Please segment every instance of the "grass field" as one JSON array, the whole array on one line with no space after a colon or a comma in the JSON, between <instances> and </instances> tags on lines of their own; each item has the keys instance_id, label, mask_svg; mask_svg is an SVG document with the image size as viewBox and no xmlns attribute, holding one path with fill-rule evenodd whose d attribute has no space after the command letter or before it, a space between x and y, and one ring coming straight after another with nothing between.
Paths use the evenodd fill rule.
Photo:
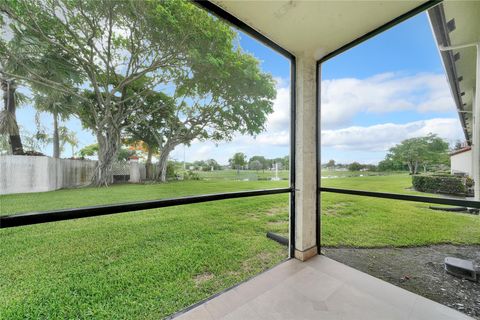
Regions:
<instances>
[{"instance_id":1,"label":"grass field","mask_svg":"<svg viewBox=\"0 0 480 320\"><path fill-rule=\"evenodd\" d=\"M286 248L264 237L267 231L273 231L284 235L288 234L288 194L221 201L31 226L0 230L0 319L157 319L170 314L243 280L287 258ZM322 244L328 246L380 247L385 246L412 246L442 243L467 244L480 243L480 217L462 214L433 211L425 204L326 193L322 193ZM288 181L245 181L223 177L216 172L217 177L204 176L205 180L176 182L165 184L121 185L103 189L88 188L32 194L0 196L0 214L44 210L182 196L195 194L284 187L288 185ZM340 178L322 180L323 186L416 194L410 188L410 177L406 174L363 176L358 173L355 177L344 175Z\"/></svg>"},{"instance_id":2,"label":"grass field","mask_svg":"<svg viewBox=\"0 0 480 320\"><path fill-rule=\"evenodd\" d=\"M288 195L275 195L238 200L229 200L77 220L0 230L0 319L159 319L246 279L274 265L287 258L287 248L265 237L266 232L271 231L286 234L288 217ZM108 194L113 188L103 193Z\"/></svg>"},{"instance_id":3,"label":"grass field","mask_svg":"<svg viewBox=\"0 0 480 320\"><path fill-rule=\"evenodd\" d=\"M0 196L0 215L4 215L23 212L52 210L85 206L120 203L136 201L160 199L205 194L240 191L288 187L288 181L284 180L280 181L253 181L211 180L201 180L197 181L177 181L164 184L157 184L159 183L113 185L105 189L87 188L70 189L39 193L19 194Z\"/></svg>"},{"instance_id":4,"label":"grass field","mask_svg":"<svg viewBox=\"0 0 480 320\"><path fill-rule=\"evenodd\" d=\"M480 217L466 214L450 213L431 210L428 204L328 193L322 193L322 245L329 246L374 247L393 246L414 246L444 243L463 244L480 244ZM323 186L361 190L424 195L411 189L411 177L407 174L397 174L395 175L354 177L322 180Z\"/></svg>"},{"instance_id":5,"label":"grass field","mask_svg":"<svg viewBox=\"0 0 480 320\"><path fill-rule=\"evenodd\" d=\"M235 170L221 170L219 171L201 171L197 172L200 177L204 180L215 180L219 181L230 180L248 180L252 181L261 180L270 180L276 176L275 171L263 170L257 170L259 171L251 170L239 170L238 172ZM278 170L278 178L285 180L289 179L289 170Z\"/></svg>"}]
</instances>

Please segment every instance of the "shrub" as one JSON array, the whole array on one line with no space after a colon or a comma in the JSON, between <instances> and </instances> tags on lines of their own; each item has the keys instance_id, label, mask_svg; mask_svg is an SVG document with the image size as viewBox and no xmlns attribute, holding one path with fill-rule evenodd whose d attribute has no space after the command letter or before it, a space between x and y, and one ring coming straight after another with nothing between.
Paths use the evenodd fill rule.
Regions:
<instances>
[{"instance_id":1,"label":"shrub","mask_svg":"<svg viewBox=\"0 0 480 320\"><path fill-rule=\"evenodd\" d=\"M200 176L196 173L192 171L189 170L184 173L183 178L185 180L200 180Z\"/></svg>"},{"instance_id":2,"label":"shrub","mask_svg":"<svg viewBox=\"0 0 480 320\"><path fill-rule=\"evenodd\" d=\"M166 176L168 180L176 179L177 177L175 170L175 164L169 161L167 164Z\"/></svg>"},{"instance_id":3,"label":"shrub","mask_svg":"<svg viewBox=\"0 0 480 320\"><path fill-rule=\"evenodd\" d=\"M465 184L467 188L473 188L474 186L474 180L470 177L465 177Z\"/></svg>"},{"instance_id":4,"label":"shrub","mask_svg":"<svg viewBox=\"0 0 480 320\"><path fill-rule=\"evenodd\" d=\"M467 191L464 181L461 177L457 177L452 175L413 175L412 178L412 183L415 190L422 192L437 193L459 195L465 195Z\"/></svg>"}]
</instances>

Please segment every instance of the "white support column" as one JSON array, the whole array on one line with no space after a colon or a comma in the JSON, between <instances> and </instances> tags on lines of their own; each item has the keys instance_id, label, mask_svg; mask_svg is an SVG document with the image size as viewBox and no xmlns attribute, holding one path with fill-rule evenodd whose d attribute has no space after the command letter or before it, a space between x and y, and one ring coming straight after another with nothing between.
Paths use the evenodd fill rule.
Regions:
<instances>
[{"instance_id":1,"label":"white support column","mask_svg":"<svg viewBox=\"0 0 480 320\"><path fill-rule=\"evenodd\" d=\"M312 257L317 254L316 231L316 211L317 189L316 160L316 150L317 146L316 135L316 63L313 54L304 54L296 57L296 150L295 171L296 177L295 190L295 257L300 260L304 261Z\"/></svg>"}]
</instances>

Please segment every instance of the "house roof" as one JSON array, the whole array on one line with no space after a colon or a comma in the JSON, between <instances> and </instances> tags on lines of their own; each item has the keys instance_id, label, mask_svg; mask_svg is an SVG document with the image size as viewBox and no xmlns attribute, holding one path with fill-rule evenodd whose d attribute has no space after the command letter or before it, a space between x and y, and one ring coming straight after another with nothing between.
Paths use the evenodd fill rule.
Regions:
<instances>
[{"instance_id":1,"label":"house roof","mask_svg":"<svg viewBox=\"0 0 480 320\"><path fill-rule=\"evenodd\" d=\"M266 1L236 0L210 0L215 4L269 39L294 55L305 53L311 54L317 60L361 37L417 7L428 2L424 0L401 1L397 0L365 1L308 1L288 0Z\"/></svg>"},{"instance_id":2,"label":"house roof","mask_svg":"<svg viewBox=\"0 0 480 320\"><path fill-rule=\"evenodd\" d=\"M456 46L480 41L480 1L446 1L441 4L431 8L428 12L434 35L438 46ZM474 96L474 90L476 82L476 52L474 47L463 48L463 49L444 51L440 51L441 56L455 103L467 143L471 145L473 117L472 111Z\"/></svg>"},{"instance_id":3,"label":"house roof","mask_svg":"<svg viewBox=\"0 0 480 320\"><path fill-rule=\"evenodd\" d=\"M471 150L471 146L469 146L456 150L452 151L450 154L450 156L452 156L466 152Z\"/></svg>"}]
</instances>

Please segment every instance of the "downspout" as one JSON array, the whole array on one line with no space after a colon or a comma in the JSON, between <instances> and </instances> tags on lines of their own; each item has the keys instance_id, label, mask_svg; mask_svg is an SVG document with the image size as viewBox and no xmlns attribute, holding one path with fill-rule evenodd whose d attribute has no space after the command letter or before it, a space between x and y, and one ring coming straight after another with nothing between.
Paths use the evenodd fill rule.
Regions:
<instances>
[{"instance_id":1,"label":"downspout","mask_svg":"<svg viewBox=\"0 0 480 320\"><path fill-rule=\"evenodd\" d=\"M472 127L472 157L473 165L472 167L474 183L474 198L476 201L480 201L480 95L480 42L461 45L445 47L441 46L439 47L440 51L455 50L470 47L476 47L476 83L474 91L472 107L473 122Z\"/></svg>"}]
</instances>

